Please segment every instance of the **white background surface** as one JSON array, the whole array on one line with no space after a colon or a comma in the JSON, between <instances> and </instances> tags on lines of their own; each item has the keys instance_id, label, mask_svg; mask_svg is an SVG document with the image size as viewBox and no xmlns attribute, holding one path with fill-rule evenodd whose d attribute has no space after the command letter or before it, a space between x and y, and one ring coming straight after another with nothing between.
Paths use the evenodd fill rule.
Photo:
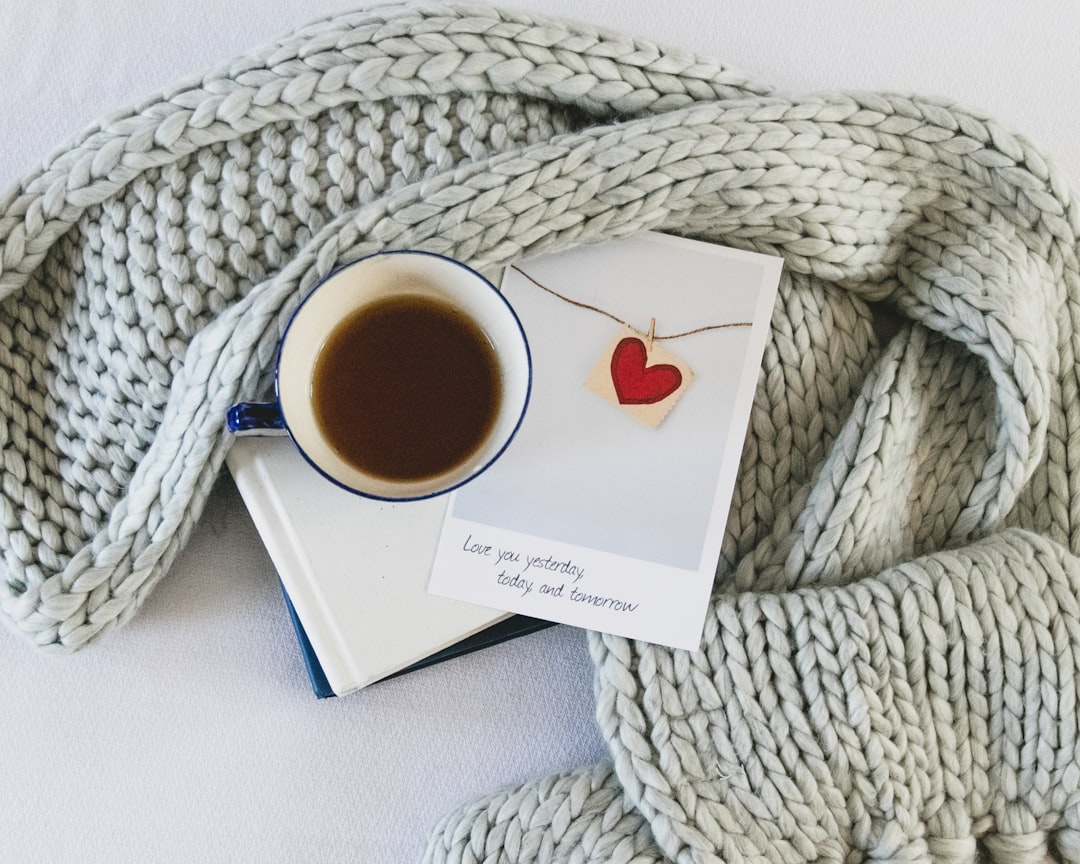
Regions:
<instances>
[{"instance_id":1,"label":"white background surface","mask_svg":"<svg viewBox=\"0 0 1080 864\"><path fill-rule=\"evenodd\" d=\"M0 629L0 856L4 861L159 862L221 861L404 862L416 859L430 824L463 799L600 758L603 746L592 722L591 674L581 633L563 627L339 699L317 703L308 690L271 566L230 482L223 478L185 554L132 623L100 644L67 659L40 656L18 638ZM986 110L1038 143L1080 189L1080 5L1068 3L950 2L927 4L760 2L756 0L537 0L505 4L576 18L711 55L787 90L887 89L938 94ZM318 16L357 7L359 0L161 0L151 3L128 0L0 0L0 186L5 188L68 137L104 113L133 103L189 74L204 71Z\"/></svg>"}]
</instances>

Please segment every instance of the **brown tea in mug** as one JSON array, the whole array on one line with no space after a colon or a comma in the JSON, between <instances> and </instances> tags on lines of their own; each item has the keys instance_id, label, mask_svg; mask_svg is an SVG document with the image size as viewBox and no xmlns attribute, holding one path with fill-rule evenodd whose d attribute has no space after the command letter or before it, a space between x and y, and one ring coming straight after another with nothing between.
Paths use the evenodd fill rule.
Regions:
<instances>
[{"instance_id":1,"label":"brown tea in mug","mask_svg":"<svg viewBox=\"0 0 1080 864\"><path fill-rule=\"evenodd\" d=\"M480 447L493 428L501 399L501 382L496 354L484 331L465 314L444 301L425 295L398 295L379 300L350 314L331 332L316 361L312 377L312 398L315 416L325 438L341 458L363 473L394 481L417 481L437 476L464 464Z\"/></svg>"}]
</instances>

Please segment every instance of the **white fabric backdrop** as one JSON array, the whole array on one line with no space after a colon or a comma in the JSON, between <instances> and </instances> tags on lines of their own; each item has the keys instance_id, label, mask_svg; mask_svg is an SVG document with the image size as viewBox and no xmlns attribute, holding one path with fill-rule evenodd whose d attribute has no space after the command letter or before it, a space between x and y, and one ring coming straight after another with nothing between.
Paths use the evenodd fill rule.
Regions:
<instances>
[{"instance_id":1,"label":"white fabric backdrop","mask_svg":"<svg viewBox=\"0 0 1080 864\"><path fill-rule=\"evenodd\" d=\"M132 623L100 644L66 659L40 656L20 639L0 629L0 859L5 861L158 862L406 862L416 859L430 824L464 799L601 758L605 750L592 722L591 672L582 633L561 627L338 699L319 702L310 693L270 563L229 479L223 478L185 554ZM504 0L504 4L582 20L708 54L789 90L886 89L943 95L991 113L1038 143L1080 188L1080 4L947 1L917 5L828 0L816 3L685 0ZM314 18L354 8L364 0L163 0L152 3L123 0L4 0L0 7L0 187L6 188L61 143L98 117L235 56Z\"/></svg>"}]
</instances>

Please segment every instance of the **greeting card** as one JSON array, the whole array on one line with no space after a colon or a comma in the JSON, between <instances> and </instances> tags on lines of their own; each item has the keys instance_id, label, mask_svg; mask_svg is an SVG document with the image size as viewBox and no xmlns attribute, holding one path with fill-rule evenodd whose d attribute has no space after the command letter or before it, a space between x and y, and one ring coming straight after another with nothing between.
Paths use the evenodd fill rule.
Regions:
<instances>
[{"instance_id":1,"label":"greeting card","mask_svg":"<svg viewBox=\"0 0 1080 864\"><path fill-rule=\"evenodd\" d=\"M531 401L517 436L495 466L451 495L428 586L432 593L499 609L680 648L697 649L717 562L782 265L778 258L660 234L647 235L523 261L506 271L501 286L526 328L534 365Z\"/></svg>"}]
</instances>

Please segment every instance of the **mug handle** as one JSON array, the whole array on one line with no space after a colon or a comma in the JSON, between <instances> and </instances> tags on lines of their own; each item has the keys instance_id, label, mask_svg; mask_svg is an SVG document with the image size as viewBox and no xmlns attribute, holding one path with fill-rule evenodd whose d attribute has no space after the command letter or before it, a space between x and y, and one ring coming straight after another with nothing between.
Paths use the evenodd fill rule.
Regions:
<instances>
[{"instance_id":1,"label":"mug handle","mask_svg":"<svg viewBox=\"0 0 1080 864\"><path fill-rule=\"evenodd\" d=\"M240 436L262 436L287 434L279 401L269 402L241 402L230 407L227 412L227 428L232 434Z\"/></svg>"}]
</instances>

